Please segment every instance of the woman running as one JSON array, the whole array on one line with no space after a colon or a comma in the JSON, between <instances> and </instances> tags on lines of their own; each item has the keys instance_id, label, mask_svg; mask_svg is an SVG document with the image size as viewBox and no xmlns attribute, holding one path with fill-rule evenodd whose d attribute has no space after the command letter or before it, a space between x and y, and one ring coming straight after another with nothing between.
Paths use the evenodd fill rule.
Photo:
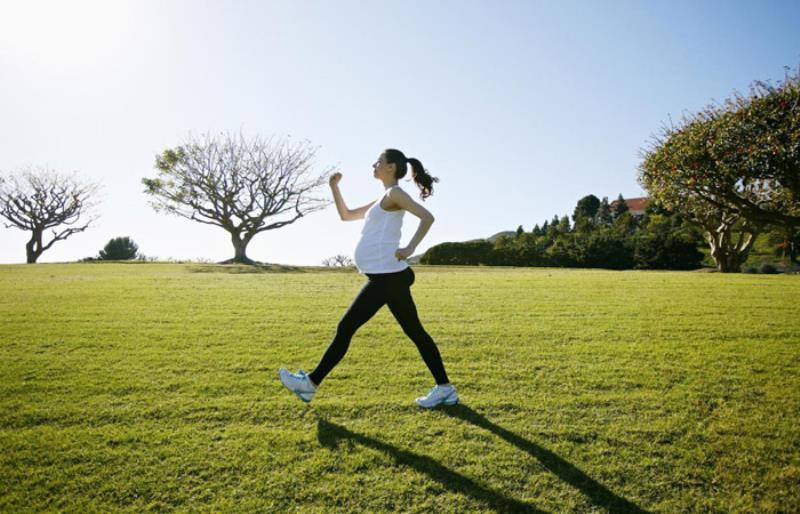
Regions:
<instances>
[{"instance_id":1,"label":"woman running","mask_svg":"<svg viewBox=\"0 0 800 514\"><path fill-rule=\"evenodd\" d=\"M375 178L383 183L385 190L380 198L354 210L347 208L337 185L343 175L337 171L329 179L338 212L343 221L366 219L354 254L356 266L368 279L338 324L334 338L314 370L307 374L301 369L295 374L284 368L279 369L280 379L284 386L305 402L309 403L325 377L344 356L356 331L371 318L386 304L406 334L416 345L436 383L426 396L416 398L416 403L422 407L429 408L442 404L451 405L458 403L458 393L449 382L438 348L420 322L410 289L415 279L415 274L406 260L412 254L434 221L434 216L398 186L398 180L406 175L408 163L412 166L413 178L421 191L420 196L423 201L432 194L432 185L438 178L430 176L417 158L407 158L397 149L386 149L373 165ZM421 220L417 231L407 247L399 248L403 216L406 209Z\"/></svg>"}]
</instances>

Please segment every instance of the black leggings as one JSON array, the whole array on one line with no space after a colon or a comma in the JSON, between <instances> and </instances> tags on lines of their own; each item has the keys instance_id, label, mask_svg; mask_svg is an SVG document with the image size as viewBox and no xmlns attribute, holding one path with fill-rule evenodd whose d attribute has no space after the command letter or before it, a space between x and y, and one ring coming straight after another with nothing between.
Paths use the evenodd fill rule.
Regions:
<instances>
[{"instance_id":1,"label":"black leggings","mask_svg":"<svg viewBox=\"0 0 800 514\"><path fill-rule=\"evenodd\" d=\"M308 375L315 384L319 385L344 356L348 349L352 337L359 328L375 315L384 304L388 304L389 308L407 336L415 343L422 357L438 384L449 383L438 348L423 327L418 317L416 307L412 298L410 288L415 279L413 270L409 267L399 272L374 274L366 273L369 279L338 323L335 336L315 369Z\"/></svg>"}]
</instances>

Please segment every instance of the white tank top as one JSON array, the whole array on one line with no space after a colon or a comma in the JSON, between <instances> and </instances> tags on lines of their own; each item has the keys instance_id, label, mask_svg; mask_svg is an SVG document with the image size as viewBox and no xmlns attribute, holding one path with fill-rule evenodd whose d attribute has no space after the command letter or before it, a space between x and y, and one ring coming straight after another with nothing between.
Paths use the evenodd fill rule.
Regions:
<instances>
[{"instance_id":1,"label":"white tank top","mask_svg":"<svg viewBox=\"0 0 800 514\"><path fill-rule=\"evenodd\" d=\"M389 189L367 211L360 239L355 249L354 258L356 266L360 273L389 273L401 271L409 267L408 261L396 259L395 252L399 247L403 217L405 210L387 211L381 207L381 201L389 194Z\"/></svg>"}]
</instances>

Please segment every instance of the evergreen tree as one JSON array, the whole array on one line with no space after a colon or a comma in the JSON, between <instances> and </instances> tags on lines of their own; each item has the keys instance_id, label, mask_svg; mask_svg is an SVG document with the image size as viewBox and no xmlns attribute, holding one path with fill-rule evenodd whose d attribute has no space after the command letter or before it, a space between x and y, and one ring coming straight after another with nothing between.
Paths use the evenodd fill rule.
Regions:
<instances>
[{"instance_id":1,"label":"evergreen tree","mask_svg":"<svg viewBox=\"0 0 800 514\"><path fill-rule=\"evenodd\" d=\"M613 218L616 220L618 218L623 214L630 211L629 209L621 193L620 193L617 200L614 204Z\"/></svg>"},{"instance_id":2,"label":"evergreen tree","mask_svg":"<svg viewBox=\"0 0 800 514\"><path fill-rule=\"evenodd\" d=\"M558 215L555 215L549 224L547 232L548 237L555 238L559 233L559 225L560 219Z\"/></svg>"},{"instance_id":3,"label":"evergreen tree","mask_svg":"<svg viewBox=\"0 0 800 514\"><path fill-rule=\"evenodd\" d=\"M572 219L577 224L579 219L583 218L591 220L594 218L600 205L600 202L596 196L590 194L580 199L575 207Z\"/></svg>"},{"instance_id":4,"label":"evergreen tree","mask_svg":"<svg viewBox=\"0 0 800 514\"><path fill-rule=\"evenodd\" d=\"M569 217L565 215L566 216L562 216L559 222L559 233L564 234L565 234L569 233L571 229Z\"/></svg>"},{"instance_id":5,"label":"evergreen tree","mask_svg":"<svg viewBox=\"0 0 800 514\"><path fill-rule=\"evenodd\" d=\"M596 213L596 224L600 226L606 226L611 224L612 220L612 216L611 211L609 206L608 197L603 197L600 203Z\"/></svg>"},{"instance_id":6,"label":"evergreen tree","mask_svg":"<svg viewBox=\"0 0 800 514\"><path fill-rule=\"evenodd\" d=\"M120 237L111 239L99 253L99 260L129 260L135 258L138 250L138 247L134 241L128 237Z\"/></svg>"},{"instance_id":7,"label":"evergreen tree","mask_svg":"<svg viewBox=\"0 0 800 514\"><path fill-rule=\"evenodd\" d=\"M600 202L595 196L590 194L590 195L585 196L578 201L572 216L575 231L585 233L591 232L594 227L594 221Z\"/></svg>"}]
</instances>

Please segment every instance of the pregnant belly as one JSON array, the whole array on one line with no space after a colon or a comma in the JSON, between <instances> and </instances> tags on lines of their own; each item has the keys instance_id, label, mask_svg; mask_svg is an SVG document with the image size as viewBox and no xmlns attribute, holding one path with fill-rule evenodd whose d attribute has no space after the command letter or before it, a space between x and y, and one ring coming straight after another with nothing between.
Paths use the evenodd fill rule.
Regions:
<instances>
[{"instance_id":1,"label":"pregnant belly","mask_svg":"<svg viewBox=\"0 0 800 514\"><path fill-rule=\"evenodd\" d=\"M399 247L399 243L395 242L360 242L356 248L355 253L355 258L357 262L385 262L391 258L396 260L395 256L395 252Z\"/></svg>"}]
</instances>

